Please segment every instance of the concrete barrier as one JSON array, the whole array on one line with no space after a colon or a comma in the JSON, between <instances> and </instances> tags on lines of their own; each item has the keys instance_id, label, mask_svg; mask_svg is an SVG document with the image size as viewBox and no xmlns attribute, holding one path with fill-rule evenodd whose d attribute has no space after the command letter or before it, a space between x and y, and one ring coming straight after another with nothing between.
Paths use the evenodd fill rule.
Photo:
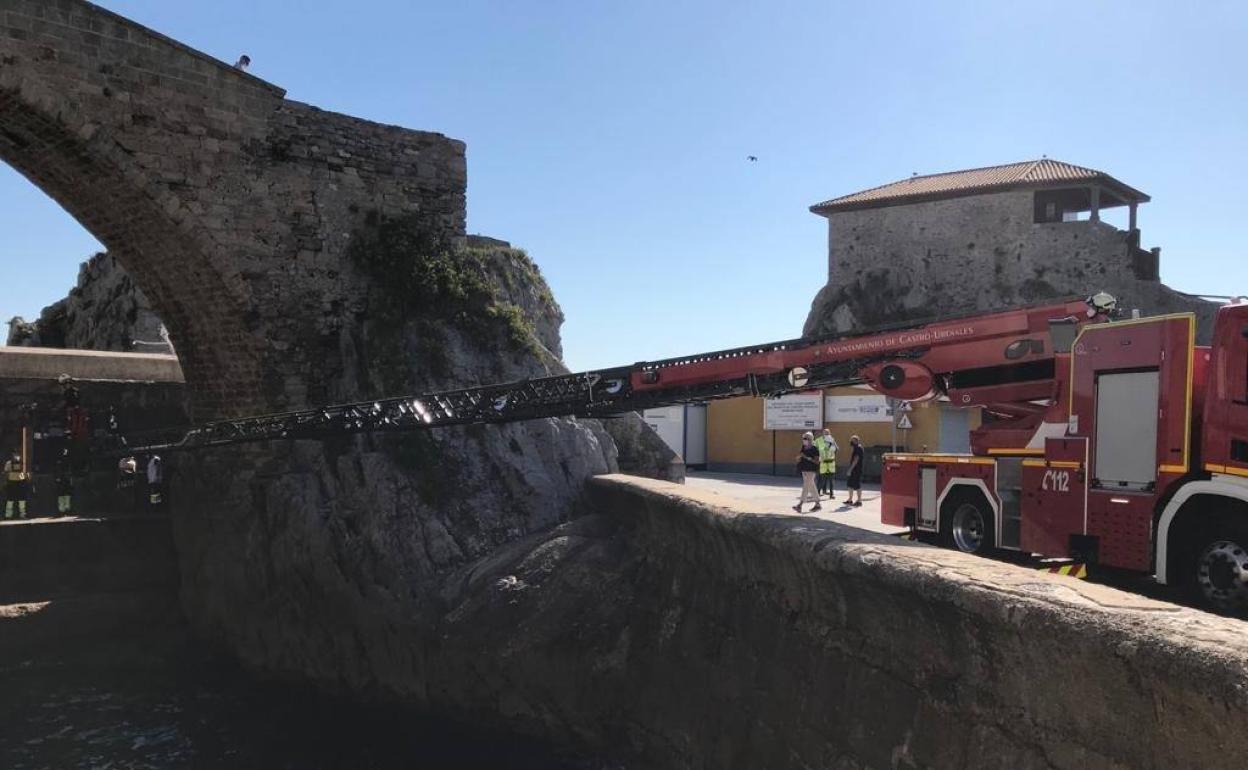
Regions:
<instances>
[{"instance_id":1,"label":"concrete barrier","mask_svg":"<svg viewBox=\"0 0 1248 770\"><path fill-rule=\"evenodd\" d=\"M638 758L643 766L694 768L1237 768L1248 750L1248 625L1099 586L811 519L762 513L730 498L646 479L610 475L591 482L588 517L473 572L463 601L448 614L428 691L468 716L501 715L511 726ZM472 676L492 687L464 686Z\"/></svg>"},{"instance_id":2,"label":"concrete barrier","mask_svg":"<svg viewBox=\"0 0 1248 770\"><path fill-rule=\"evenodd\" d=\"M175 355L49 348L0 347L0 379L54 380L66 373L73 379L87 381L162 382L183 383L184 379L178 359Z\"/></svg>"}]
</instances>

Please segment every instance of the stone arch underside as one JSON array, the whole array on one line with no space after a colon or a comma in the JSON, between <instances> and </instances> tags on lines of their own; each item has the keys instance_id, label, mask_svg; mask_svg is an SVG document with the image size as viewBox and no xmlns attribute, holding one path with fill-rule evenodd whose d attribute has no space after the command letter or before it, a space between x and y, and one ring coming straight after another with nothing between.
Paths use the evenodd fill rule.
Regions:
<instances>
[{"instance_id":1,"label":"stone arch underside","mask_svg":"<svg viewBox=\"0 0 1248 770\"><path fill-rule=\"evenodd\" d=\"M333 362L356 358L350 332L357 327L360 298L369 286L365 276L356 275L345 252L355 233L377 218L417 217L434 236L452 240L463 237L466 172L463 143L438 134L381 125L286 100L284 90L84 0L0 0L0 156L66 209L108 247L145 292L178 347L197 419L294 408L353 395L353 384Z\"/></svg>"},{"instance_id":2,"label":"stone arch underside","mask_svg":"<svg viewBox=\"0 0 1248 770\"><path fill-rule=\"evenodd\" d=\"M0 157L65 209L113 253L138 282L164 320L177 347L197 418L238 414L260 407L257 347L252 333L247 328L247 308L230 289L204 244L169 215L182 204L167 188L154 186L145 173L129 162L125 151L103 129L80 116L50 115L16 88L0 88ZM71 125L65 118L79 117L78 125Z\"/></svg>"}]
</instances>

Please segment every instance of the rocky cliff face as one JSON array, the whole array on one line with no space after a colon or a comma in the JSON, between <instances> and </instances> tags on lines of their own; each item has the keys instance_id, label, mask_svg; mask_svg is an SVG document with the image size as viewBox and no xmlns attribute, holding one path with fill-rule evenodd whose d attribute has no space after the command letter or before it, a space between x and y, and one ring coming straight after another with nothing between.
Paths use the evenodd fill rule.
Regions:
<instances>
[{"instance_id":1,"label":"rocky cliff face","mask_svg":"<svg viewBox=\"0 0 1248 770\"><path fill-rule=\"evenodd\" d=\"M428 703L433 672L442 664L428 635L448 608L449 591L511 545L574 518L587 479L618 468L616 445L597 421L564 418L396 435L377 435L198 452L179 459L172 500L182 564L184 605L200 633L222 642L256 668L355 692L402 693ZM361 399L545 375L563 370L557 358L559 311L528 257L502 243L475 241L459 251L431 242L403 222L384 222L359 234L314 334L321 342L320 366L339 374L325 399Z\"/></svg>"},{"instance_id":2,"label":"rocky cliff face","mask_svg":"<svg viewBox=\"0 0 1248 770\"><path fill-rule=\"evenodd\" d=\"M983 274L972 271L962 274L932 274L882 262L880 267L850 276L835 276L816 294L803 329L803 335L814 336L865 330L906 321L993 310L1078 296L1087 296L1088 282L1082 278L1059 273L1021 282L982 282ZM1194 312L1198 320L1198 344L1208 344L1217 305L1184 295L1156 281L1142 281L1120 274L1104 278L1095 285L1115 297L1124 313L1136 308L1146 315L1185 312Z\"/></svg>"},{"instance_id":3,"label":"rocky cliff face","mask_svg":"<svg viewBox=\"0 0 1248 770\"><path fill-rule=\"evenodd\" d=\"M437 630L458 603L471 576L578 516L587 479L621 468L670 475L673 455L636 415L609 420L544 419L498 426L469 426L428 432L242 446L171 456L167 465L180 571L182 604L197 633L226 647L256 671L316 683L329 689L401 698L418 706L454 714L465 697L476 698L477 684L458 680L465 650L440 650ZM561 312L536 267L523 252L493 239L471 238L458 250L431 240L409 221L383 221L357 234L333 286L323 287L320 318L303 332L320 345L310 399L355 400L540 376L566 371L559 359ZM612 433L620 436L630 459L621 464ZM501 624L488 634L503 642L511 631ZM507 690L506 682L492 681L488 688Z\"/></svg>"},{"instance_id":4,"label":"rocky cliff face","mask_svg":"<svg viewBox=\"0 0 1248 770\"><path fill-rule=\"evenodd\" d=\"M77 282L67 297L46 307L35 321L28 322L19 317L11 319L7 345L106 350L126 352L173 353L163 325L140 288L109 253L98 253L80 266Z\"/></svg>"}]
</instances>

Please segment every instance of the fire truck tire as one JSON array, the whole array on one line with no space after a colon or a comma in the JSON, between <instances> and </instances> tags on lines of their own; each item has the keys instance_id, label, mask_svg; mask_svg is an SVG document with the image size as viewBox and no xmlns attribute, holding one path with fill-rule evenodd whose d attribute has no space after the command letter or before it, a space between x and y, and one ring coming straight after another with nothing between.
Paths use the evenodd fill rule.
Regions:
<instances>
[{"instance_id":1,"label":"fire truck tire","mask_svg":"<svg viewBox=\"0 0 1248 770\"><path fill-rule=\"evenodd\" d=\"M1243 616L1248 613L1248 522L1226 520L1195 535L1184 568L1186 587L1192 599L1202 606L1220 613Z\"/></svg>"},{"instance_id":2,"label":"fire truck tire","mask_svg":"<svg viewBox=\"0 0 1248 770\"><path fill-rule=\"evenodd\" d=\"M979 554L987 553L996 541L993 534L993 519L981 496L976 494L962 494L947 501L942 512L941 534L944 545L966 553Z\"/></svg>"}]
</instances>

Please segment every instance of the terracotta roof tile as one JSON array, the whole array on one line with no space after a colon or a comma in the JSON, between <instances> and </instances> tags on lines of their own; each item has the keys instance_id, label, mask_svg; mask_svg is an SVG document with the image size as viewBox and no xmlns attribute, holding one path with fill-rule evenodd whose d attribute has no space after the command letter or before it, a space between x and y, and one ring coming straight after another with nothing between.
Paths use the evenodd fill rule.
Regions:
<instances>
[{"instance_id":1,"label":"terracotta roof tile","mask_svg":"<svg viewBox=\"0 0 1248 770\"><path fill-rule=\"evenodd\" d=\"M1044 187L1057 183L1096 181L1124 200L1149 201L1148 196L1118 181L1104 172L1046 158L1038 160L974 169L913 177L826 201L810 207L811 211L822 214L843 210L879 207L909 202L915 199L927 200L958 197L986 192L1017 188Z\"/></svg>"}]
</instances>

